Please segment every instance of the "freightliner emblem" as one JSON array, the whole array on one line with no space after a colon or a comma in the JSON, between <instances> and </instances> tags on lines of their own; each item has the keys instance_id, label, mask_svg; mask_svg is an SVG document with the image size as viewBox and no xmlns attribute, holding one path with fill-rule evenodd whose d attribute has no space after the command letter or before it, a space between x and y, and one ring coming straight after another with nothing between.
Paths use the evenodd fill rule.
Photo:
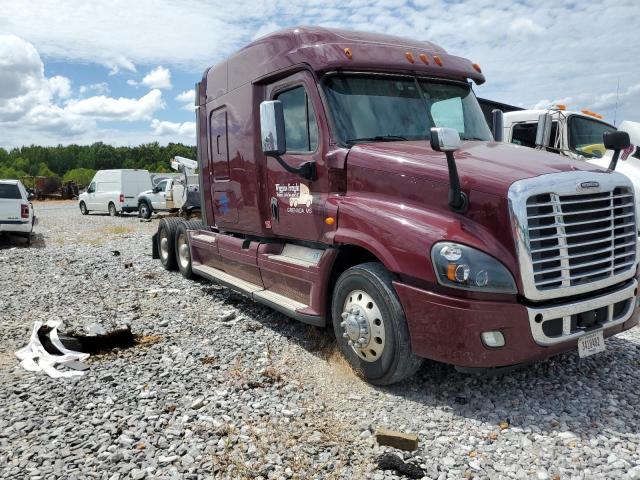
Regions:
<instances>
[{"instance_id":1,"label":"freightliner emblem","mask_svg":"<svg viewBox=\"0 0 640 480\"><path fill-rule=\"evenodd\" d=\"M600 185L599 182L593 181L586 181L588 182L583 182L578 185L577 190L579 191L586 190L599 189Z\"/></svg>"}]
</instances>

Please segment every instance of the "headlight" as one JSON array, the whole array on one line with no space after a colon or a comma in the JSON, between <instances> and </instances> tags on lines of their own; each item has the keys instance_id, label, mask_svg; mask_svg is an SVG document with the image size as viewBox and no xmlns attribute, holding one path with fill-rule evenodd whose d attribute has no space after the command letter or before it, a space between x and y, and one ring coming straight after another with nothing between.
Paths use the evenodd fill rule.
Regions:
<instances>
[{"instance_id":1,"label":"headlight","mask_svg":"<svg viewBox=\"0 0 640 480\"><path fill-rule=\"evenodd\" d=\"M494 258L478 250L468 246L451 242L438 242L433 246L431 254L433 264L438 282L442 285L454 288L476 291L500 293L516 293L517 289L512 276L506 267Z\"/></svg>"}]
</instances>

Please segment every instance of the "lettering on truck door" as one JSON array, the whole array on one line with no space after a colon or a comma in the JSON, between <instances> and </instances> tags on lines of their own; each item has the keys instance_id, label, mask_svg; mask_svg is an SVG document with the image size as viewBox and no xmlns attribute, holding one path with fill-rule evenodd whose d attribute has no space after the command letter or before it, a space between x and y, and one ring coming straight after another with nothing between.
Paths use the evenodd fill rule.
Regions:
<instances>
[{"instance_id":1,"label":"lettering on truck door","mask_svg":"<svg viewBox=\"0 0 640 480\"><path fill-rule=\"evenodd\" d=\"M324 156L328 134L322 106L314 79L308 72L299 72L268 87L268 99L281 101L283 105L287 151L281 158L292 167L299 167L303 162L316 161L318 178L314 181L307 180L294 173L287 172L274 158L267 157L267 184L271 206L271 227L274 233L280 236L315 241L320 240L326 227L324 221L328 186Z\"/></svg>"}]
</instances>

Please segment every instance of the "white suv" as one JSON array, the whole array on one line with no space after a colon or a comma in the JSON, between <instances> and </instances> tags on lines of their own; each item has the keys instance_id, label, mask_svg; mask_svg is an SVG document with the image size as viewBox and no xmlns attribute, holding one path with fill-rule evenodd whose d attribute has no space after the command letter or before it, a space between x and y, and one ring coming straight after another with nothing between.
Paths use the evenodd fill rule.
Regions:
<instances>
[{"instance_id":1,"label":"white suv","mask_svg":"<svg viewBox=\"0 0 640 480\"><path fill-rule=\"evenodd\" d=\"M18 180L0 180L0 234L5 233L17 234L26 237L30 245L35 218L33 207L31 201L32 196L26 190L22 183Z\"/></svg>"}]
</instances>

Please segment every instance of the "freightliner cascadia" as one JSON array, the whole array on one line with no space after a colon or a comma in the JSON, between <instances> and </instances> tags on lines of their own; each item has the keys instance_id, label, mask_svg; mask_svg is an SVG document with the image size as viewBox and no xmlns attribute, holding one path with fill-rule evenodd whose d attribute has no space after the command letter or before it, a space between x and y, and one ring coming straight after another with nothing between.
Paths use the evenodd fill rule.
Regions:
<instances>
[{"instance_id":1,"label":"freightliner cascadia","mask_svg":"<svg viewBox=\"0 0 640 480\"><path fill-rule=\"evenodd\" d=\"M196 88L197 136L202 222L163 218L154 237L154 253L168 269L178 268L187 278L196 275L232 288L301 322L333 328L341 352L366 381L383 386L413 375L425 357L467 370L507 367L531 362L577 348L582 357L605 349L605 338L637 325L637 232L632 183L621 173L545 152L494 141L471 86L486 81L478 64L449 54L437 45L384 35L311 27L279 31L255 41L205 72Z\"/></svg>"}]
</instances>

